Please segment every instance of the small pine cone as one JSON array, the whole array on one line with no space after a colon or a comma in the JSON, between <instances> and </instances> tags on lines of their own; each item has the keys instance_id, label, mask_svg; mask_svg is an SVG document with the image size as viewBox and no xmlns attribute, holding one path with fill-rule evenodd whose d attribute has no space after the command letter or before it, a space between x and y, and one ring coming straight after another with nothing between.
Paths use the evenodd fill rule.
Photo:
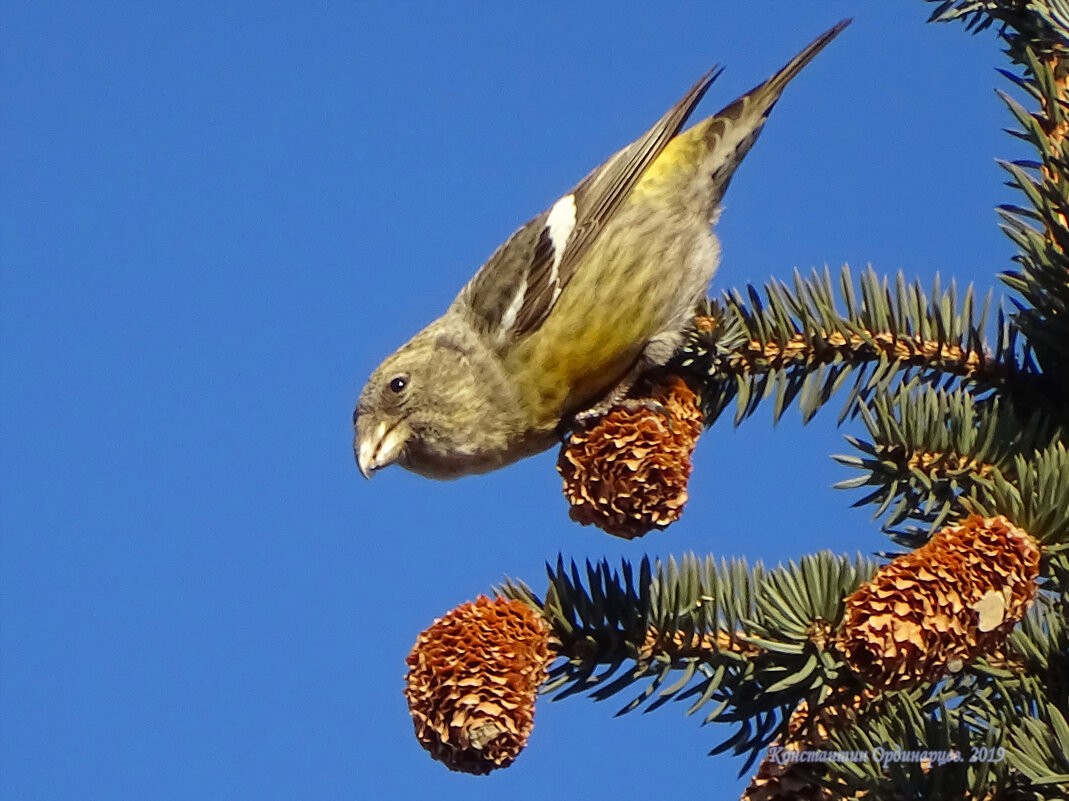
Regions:
<instances>
[{"instance_id":1,"label":"small pine cone","mask_svg":"<svg viewBox=\"0 0 1069 801\"><path fill-rule=\"evenodd\" d=\"M561 451L557 467L564 481L564 493L571 506L570 518L584 525L594 524L610 534L630 539L643 535L655 528L663 529L680 517L687 499L687 485L692 467L691 456L702 429L702 417L695 394L682 379L673 377L655 388L650 400L662 405L663 410L652 403L647 407L636 401L615 407L589 428L575 431Z\"/></svg>"},{"instance_id":2,"label":"small pine cone","mask_svg":"<svg viewBox=\"0 0 1069 801\"><path fill-rule=\"evenodd\" d=\"M937 679L948 672L957 672L975 658L998 647L1027 610L1035 594L1040 556L1038 545L1030 535L1001 516L986 519L974 514L961 524L944 527L926 545L883 566L871 580L846 599L845 616L835 643L854 671L871 684L884 689L895 689Z\"/></svg>"},{"instance_id":3,"label":"small pine cone","mask_svg":"<svg viewBox=\"0 0 1069 801\"><path fill-rule=\"evenodd\" d=\"M522 601L482 597L457 607L421 634L406 661L409 668L405 692L418 740L436 758L452 770L481 775L510 764L525 746L531 731L537 694L551 660L547 626L537 612Z\"/></svg>"}]
</instances>

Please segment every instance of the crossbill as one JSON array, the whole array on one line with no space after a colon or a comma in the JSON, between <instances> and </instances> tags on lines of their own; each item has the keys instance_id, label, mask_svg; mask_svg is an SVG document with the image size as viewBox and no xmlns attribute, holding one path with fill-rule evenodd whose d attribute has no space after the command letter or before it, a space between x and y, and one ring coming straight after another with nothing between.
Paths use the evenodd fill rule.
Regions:
<instances>
[{"instance_id":1,"label":"crossbill","mask_svg":"<svg viewBox=\"0 0 1069 801\"><path fill-rule=\"evenodd\" d=\"M720 70L709 71L638 140L620 150L544 211L511 235L487 260L444 313L383 361L368 379L354 412L354 454L365 478L393 462L424 476L443 479L492 470L551 447L575 417L622 395L639 374L666 363L682 341L683 334L718 265L721 246L713 232L723 195L739 163L753 145L786 85L851 21L844 20L817 38L774 75L709 118L681 130Z\"/></svg>"}]
</instances>

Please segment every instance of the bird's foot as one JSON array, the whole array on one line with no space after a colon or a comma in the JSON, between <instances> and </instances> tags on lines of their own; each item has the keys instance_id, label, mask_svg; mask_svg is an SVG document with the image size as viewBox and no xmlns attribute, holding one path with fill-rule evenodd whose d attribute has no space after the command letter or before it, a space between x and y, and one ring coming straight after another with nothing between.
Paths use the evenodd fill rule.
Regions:
<instances>
[{"instance_id":1,"label":"bird's foot","mask_svg":"<svg viewBox=\"0 0 1069 801\"><path fill-rule=\"evenodd\" d=\"M566 443L575 430L592 428L597 422L612 411L617 409L632 412L649 411L657 414L664 418L669 430L674 430L672 415L664 404L652 398L615 398L609 397L595 405L574 415L560 427L559 433L562 441Z\"/></svg>"},{"instance_id":2,"label":"bird's foot","mask_svg":"<svg viewBox=\"0 0 1069 801\"><path fill-rule=\"evenodd\" d=\"M665 417L671 422L671 416L666 406L659 401L652 398L619 398L617 399L608 399L586 410L577 413L574 417L575 422L585 426L604 416L614 409L621 409L629 412L644 411L652 411Z\"/></svg>"}]
</instances>

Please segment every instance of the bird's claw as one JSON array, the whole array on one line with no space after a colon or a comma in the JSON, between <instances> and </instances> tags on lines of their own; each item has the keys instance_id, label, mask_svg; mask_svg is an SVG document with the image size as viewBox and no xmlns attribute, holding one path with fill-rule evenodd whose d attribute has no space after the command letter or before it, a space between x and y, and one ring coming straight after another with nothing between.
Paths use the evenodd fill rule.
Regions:
<instances>
[{"instance_id":1,"label":"bird's claw","mask_svg":"<svg viewBox=\"0 0 1069 801\"><path fill-rule=\"evenodd\" d=\"M576 413L566 424L562 424L559 432L562 442L566 443L575 430L590 428L599 420L615 409L619 409L631 412L642 411L651 411L662 416L665 420L670 430L674 430L674 424L672 416L667 407L661 402L652 398L624 398L614 400L610 403L600 403L588 409Z\"/></svg>"}]
</instances>

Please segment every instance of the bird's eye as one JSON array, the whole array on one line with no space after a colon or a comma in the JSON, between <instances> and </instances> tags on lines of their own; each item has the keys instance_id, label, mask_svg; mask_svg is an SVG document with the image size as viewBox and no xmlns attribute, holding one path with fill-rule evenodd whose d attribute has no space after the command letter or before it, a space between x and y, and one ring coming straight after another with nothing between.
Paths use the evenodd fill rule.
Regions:
<instances>
[{"instance_id":1,"label":"bird's eye","mask_svg":"<svg viewBox=\"0 0 1069 801\"><path fill-rule=\"evenodd\" d=\"M395 393L399 393L403 391L408 384L408 379L404 375L395 377L390 381L389 386L390 390Z\"/></svg>"}]
</instances>

